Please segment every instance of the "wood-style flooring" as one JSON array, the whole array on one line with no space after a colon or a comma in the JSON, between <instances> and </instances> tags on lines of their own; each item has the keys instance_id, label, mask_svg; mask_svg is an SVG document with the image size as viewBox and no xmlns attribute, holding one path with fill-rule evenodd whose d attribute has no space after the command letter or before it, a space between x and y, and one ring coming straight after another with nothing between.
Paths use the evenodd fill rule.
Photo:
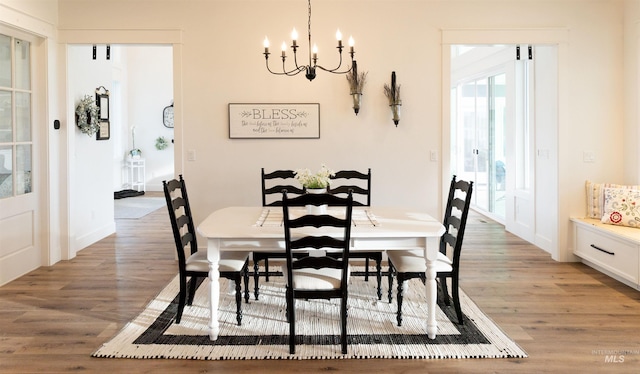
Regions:
<instances>
[{"instance_id":1,"label":"wood-style flooring","mask_svg":"<svg viewBox=\"0 0 640 374\"><path fill-rule=\"evenodd\" d=\"M553 261L548 254L504 231L503 227L475 213L470 216L462 256L461 286L470 297L530 355L525 359L368 360L288 361L214 361L103 359L89 357L91 353L133 319L176 273L173 240L166 210L161 209L139 220L117 220L117 233L79 252L76 258L34 271L0 288L0 373L106 373L284 373L338 372L377 373L571 373L640 372L640 296L639 292L579 263L561 263Z\"/></svg>"}]
</instances>

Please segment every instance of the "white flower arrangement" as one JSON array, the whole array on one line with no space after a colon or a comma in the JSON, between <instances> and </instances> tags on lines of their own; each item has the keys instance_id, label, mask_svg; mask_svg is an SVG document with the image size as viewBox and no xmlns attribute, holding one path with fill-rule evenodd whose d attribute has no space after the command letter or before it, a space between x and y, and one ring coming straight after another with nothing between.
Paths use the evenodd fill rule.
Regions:
<instances>
[{"instance_id":1,"label":"white flower arrangement","mask_svg":"<svg viewBox=\"0 0 640 374\"><path fill-rule=\"evenodd\" d=\"M92 96L86 95L80 101L76 108L76 119L77 125L82 133L92 136L99 130L99 110Z\"/></svg>"},{"instance_id":2,"label":"white flower arrangement","mask_svg":"<svg viewBox=\"0 0 640 374\"><path fill-rule=\"evenodd\" d=\"M316 174L312 174L309 169L299 169L294 172L296 179L301 183L304 188L309 189L323 189L328 187L330 183L330 177L335 175L334 171L326 167L323 163L320 170Z\"/></svg>"}]
</instances>

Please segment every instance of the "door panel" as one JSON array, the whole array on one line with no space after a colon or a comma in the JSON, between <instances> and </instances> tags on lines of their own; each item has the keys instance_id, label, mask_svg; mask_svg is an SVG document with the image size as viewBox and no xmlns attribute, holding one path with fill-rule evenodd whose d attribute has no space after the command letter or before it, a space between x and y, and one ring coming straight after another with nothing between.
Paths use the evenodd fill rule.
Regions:
<instances>
[{"instance_id":1,"label":"door panel","mask_svg":"<svg viewBox=\"0 0 640 374\"><path fill-rule=\"evenodd\" d=\"M515 168L515 172L507 176L506 219L505 229L532 243L535 239L535 193L533 181L535 168L533 164L532 149L534 149L534 119L533 115L535 106L534 99L533 71L530 66L534 63L526 58L519 60L514 60L510 67L513 71L514 104L511 114L512 129L509 133L507 141L511 163Z\"/></svg>"},{"instance_id":2,"label":"door panel","mask_svg":"<svg viewBox=\"0 0 640 374\"><path fill-rule=\"evenodd\" d=\"M41 191L34 187L37 181L34 177L36 169L35 156L40 154L35 139L39 138L33 132L33 112L32 71L34 64L31 57L32 43L37 38L25 37L22 32L18 38L11 30L0 29L0 83L3 87L0 91L0 286L38 267L43 263L38 232L39 223L38 195Z\"/></svg>"}]
</instances>

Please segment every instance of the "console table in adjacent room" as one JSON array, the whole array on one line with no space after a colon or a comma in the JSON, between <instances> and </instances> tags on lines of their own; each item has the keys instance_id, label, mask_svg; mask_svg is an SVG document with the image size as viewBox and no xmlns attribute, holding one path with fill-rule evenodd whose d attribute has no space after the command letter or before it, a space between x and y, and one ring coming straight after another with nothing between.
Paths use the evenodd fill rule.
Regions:
<instances>
[{"instance_id":1,"label":"console table in adjacent room","mask_svg":"<svg viewBox=\"0 0 640 374\"><path fill-rule=\"evenodd\" d=\"M131 189L139 191L145 191L145 159L138 159L128 158L126 161L127 171L128 169L128 183Z\"/></svg>"}]
</instances>

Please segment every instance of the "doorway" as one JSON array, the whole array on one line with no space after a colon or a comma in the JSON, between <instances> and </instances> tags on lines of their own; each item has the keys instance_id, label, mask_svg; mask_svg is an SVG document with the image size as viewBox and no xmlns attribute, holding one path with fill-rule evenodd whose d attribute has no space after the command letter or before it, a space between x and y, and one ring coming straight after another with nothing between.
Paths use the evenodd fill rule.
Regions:
<instances>
[{"instance_id":1,"label":"doorway","mask_svg":"<svg viewBox=\"0 0 640 374\"><path fill-rule=\"evenodd\" d=\"M135 148L141 151L140 161L144 162L144 179L140 185L140 191L157 192L162 191L162 180L174 178L174 129L163 124L163 109L172 104L174 98L173 71L173 45L148 45L120 44L110 45L107 56L107 45L96 45L96 59L93 59L93 44L69 44L68 49L68 69L67 84L70 102L75 103L78 99L102 86L109 90L109 106L110 138L103 141L80 133L71 126L68 138L70 153L78 156L69 158L70 225L76 232L70 257L83 248L116 231L114 193L131 187L127 160L131 157L130 151ZM164 139L165 147L156 147L160 138Z\"/></svg>"},{"instance_id":2,"label":"doorway","mask_svg":"<svg viewBox=\"0 0 640 374\"><path fill-rule=\"evenodd\" d=\"M558 123L558 46L540 45L450 45L450 114L450 172L475 183L473 209L505 225L505 229L548 251L552 250L557 228L553 223L551 206L557 209L554 186L557 180L557 137L553 135Z\"/></svg>"}]
</instances>

